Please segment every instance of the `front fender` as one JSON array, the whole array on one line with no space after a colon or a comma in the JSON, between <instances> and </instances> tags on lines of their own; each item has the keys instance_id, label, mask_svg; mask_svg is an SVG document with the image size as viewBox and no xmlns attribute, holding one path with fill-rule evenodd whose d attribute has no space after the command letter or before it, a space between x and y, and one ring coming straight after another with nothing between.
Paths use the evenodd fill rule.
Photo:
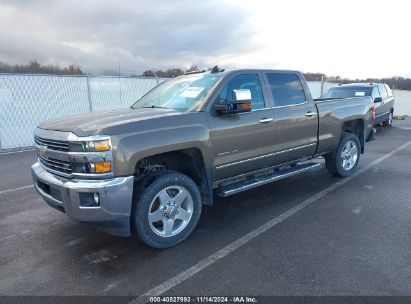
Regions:
<instances>
[{"instance_id":1,"label":"front fender","mask_svg":"<svg viewBox=\"0 0 411 304\"><path fill-rule=\"evenodd\" d=\"M185 149L192 148L196 148L200 150L203 156L204 162L206 167L212 163L210 156L212 155L209 134L209 125L204 112L199 112L195 113L185 113L188 115L180 115L176 117L168 117L158 120L155 127L153 124L145 126L145 128L141 128L137 131L115 136L112 140L114 148L114 160L115 158L114 170L116 176L125 176L134 174L137 162L142 159L153 155Z\"/></svg>"}]
</instances>

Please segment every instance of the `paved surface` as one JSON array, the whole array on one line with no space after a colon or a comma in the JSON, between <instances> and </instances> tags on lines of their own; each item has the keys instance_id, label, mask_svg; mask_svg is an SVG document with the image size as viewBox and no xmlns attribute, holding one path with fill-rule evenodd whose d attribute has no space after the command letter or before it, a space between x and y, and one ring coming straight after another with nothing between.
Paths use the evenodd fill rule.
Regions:
<instances>
[{"instance_id":1,"label":"paved surface","mask_svg":"<svg viewBox=\"0 0 411 304\"><path fill-rule=\"evenodd\" d=\"M284 180L224 199L217 199L213 207L204 207L200 225L186 242L177 247L162 251L149 248L135 240L113 237L88 226L73 222L64 215L46 205L32 188L20 188L31 184L29 167L35 160L34 151L0 155L0 295L140 295L174 278L194 265L267 222L309 199L312 203L223 257L179 283L170 285L164 294L171 295L411 295L411 144L375 165L369 165L411 140L411 119L404 121L395 121L393 129L378 129L377 140L366 145L366 154L361 157L359 169L369 167L366 171L319 198L313 196L341 181L323 169Z\"/></svg>"}]
</instances>

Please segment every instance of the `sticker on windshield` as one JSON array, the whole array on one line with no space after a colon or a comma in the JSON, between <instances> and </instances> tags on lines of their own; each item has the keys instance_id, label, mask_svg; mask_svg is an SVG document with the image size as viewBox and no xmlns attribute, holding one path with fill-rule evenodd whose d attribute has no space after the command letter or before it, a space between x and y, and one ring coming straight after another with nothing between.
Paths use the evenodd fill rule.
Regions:
<instances>
[{"instance_id":1,"label":"sticker on windshield","mask_svg":"<svg viewBox=\"0 0 411 304\"><path fill-rule=\"evenodd\" d=\"M188 87L188 88L184 90L181 94L182 97L191 98L196 98L204 89L204 87Z\"/></svg>"},{"instance_id":2,"label":"sticker on windshield","mask_svg":"<svg viewBox=\"0 0 411 304\"><path fill-rule=\"evenodd\" d=\"M355 96L365 96L365 92L355 92Z\"/></svg>"}]
</instances>

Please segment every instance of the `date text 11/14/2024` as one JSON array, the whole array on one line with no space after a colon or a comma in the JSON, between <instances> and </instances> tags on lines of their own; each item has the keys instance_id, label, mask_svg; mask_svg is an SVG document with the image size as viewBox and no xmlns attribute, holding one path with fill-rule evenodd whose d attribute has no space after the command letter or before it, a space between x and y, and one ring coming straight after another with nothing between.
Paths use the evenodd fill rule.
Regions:
<instances>
[{"instance_id":1,"label":"date text 11/14/2024","mask_svg":"<svg viewBox=\"0 0 411 304\"><path fill-rule=\"evenodd\" d=\"M258 303L257 297L241 296L229 296L231 297L225 296L180 296L182 297L176 296L159 296L155 297L150 297L149 300L150 303Z\"/></svg>"}]
</instances>

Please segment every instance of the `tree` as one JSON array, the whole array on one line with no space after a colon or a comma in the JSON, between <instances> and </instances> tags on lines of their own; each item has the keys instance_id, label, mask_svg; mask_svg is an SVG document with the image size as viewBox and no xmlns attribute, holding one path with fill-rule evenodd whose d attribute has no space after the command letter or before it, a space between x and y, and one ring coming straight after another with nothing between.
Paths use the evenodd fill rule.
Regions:
<instances>
[{"instance_id":1,"label":"tree","mask_svg":"<svg viewBox=\"0 0 411 304\"><path fill-rule=\"evenodd\" d=\"M169 78L179 76L184 74L184 72L182 69L178 68L174 68L172 69L168 69L164 71L162 70L157 70L153 72L152 70L147 70L143 72L142 76L147 77L154 77Z\"/></svg>"},{"instance_id":2,"label":"tree","mask_svg":"<svg viewBox=\"0 0 411 304\"><path fill-rule=\"evenodd\" d=\"M190 72L197 71L199 70L197 66L198 65L191 65L191 67L186 70L186 72Z\"/></svg>"},{"instance_id":3,"label":"tree","mask_svg":"<svg viewBox=\"0 0 411 304\"><path fill-rule=\"evenodd\" d=\"M319 73L313 73L307 72L309 73L303 73L304 77L307 81L321 81L324 76L325 78L325 74Z\"/></svg>"},{"instance_id":4,"label":"tree","mask_svg":"<svg viewBox=\"0 0 411 304\"><path fill-rule=\"evenodd\" d=\"M72 64L66 67L62 68L57 65L42 65L36 61L38 60L32 59L28 64L22 65L11 65L4 63L0 62L0 73L7 73L30 74L47 74L68 75L80 75L84 74L81 69L78 65Z\"/></svg>"}]
</instances>

